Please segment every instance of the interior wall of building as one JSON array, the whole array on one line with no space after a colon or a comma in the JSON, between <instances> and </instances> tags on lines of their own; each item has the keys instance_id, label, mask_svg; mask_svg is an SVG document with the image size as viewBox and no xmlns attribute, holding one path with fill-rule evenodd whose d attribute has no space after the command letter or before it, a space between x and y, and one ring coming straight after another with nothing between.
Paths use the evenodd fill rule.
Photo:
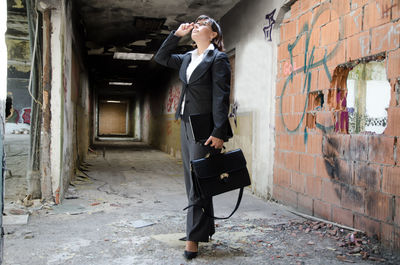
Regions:
<instances>
[{"instance_id":1,"label":"interior wall of building","mask_svg":"<svg viewBox=\"0 0 400 265\"><path fill-rule=\"evenodd\" d=\"M227 52L235 55L234 73L233 104L232 108L236 109L236 124L231 117L231 122L235 135L228 145L228 149L241 148L245 154L252 180L252 190L260 196L267 198L271 197L273 185L273 166L275 141L274 136L275 110L275 85L277 46L279 39L272 27L278 11L283 1L260 1L241 1L225 15L221 18L221 25L224 35L224 39Z\"/></svg>"}]
</instances>

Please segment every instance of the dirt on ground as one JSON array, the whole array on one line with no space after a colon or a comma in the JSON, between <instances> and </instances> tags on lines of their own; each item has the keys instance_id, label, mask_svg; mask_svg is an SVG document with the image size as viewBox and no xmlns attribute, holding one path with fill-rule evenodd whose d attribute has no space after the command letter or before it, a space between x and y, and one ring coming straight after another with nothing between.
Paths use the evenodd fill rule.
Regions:
<instances>
[{"instance_id":1,"label":"dirt on ground","mask_svg":"<svg viewBox=\"0 0 400 265\"><path fill-rule=\"evenodd\" d=\"M26 224L10 224L5 227L5 247L4 264L138 264L339 264L351 263L358 264L400 264L400 255L380 246L376 239L366 237L363 233L345 229L332 223L304 218L293 213L289 208L271 201L265 201L253 195L250 189L246 190L239 211L230 219L216 221L216 233L210 242L200 244L198 257L191 261L186 261L182 255L185 243L178 240L185 235L185 212L181 210L187 205L182 170L182 162L164 153L138 143L118 147L106 146L97 148L77 172L76 178L72 181L65 198L59 206L51 202L32 201L31 207L26 207L19 201L7 205L5 212L7 216L30 216ZM225 215L231 211L236 201L237 192L231 192L216 197L214 202L217 215Z\"/></svg>"}]
</instances>

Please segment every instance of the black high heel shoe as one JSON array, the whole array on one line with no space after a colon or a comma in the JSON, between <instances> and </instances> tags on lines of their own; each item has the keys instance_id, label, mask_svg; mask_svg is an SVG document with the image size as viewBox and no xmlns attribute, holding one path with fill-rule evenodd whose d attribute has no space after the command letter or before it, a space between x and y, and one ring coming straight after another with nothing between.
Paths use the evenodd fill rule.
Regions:
<instances>
[{"instance_id":1,"label":"black high heel shoe","mask_svg":"<svg viewBox=\"0 0 400 265\"><path fill-rule=\"evenodd\" d=\"M197 257L198 253L199 252L195 252L187 251L185 250L183 255L186 259L190 260Z\"/></svg>"}]
</instances>

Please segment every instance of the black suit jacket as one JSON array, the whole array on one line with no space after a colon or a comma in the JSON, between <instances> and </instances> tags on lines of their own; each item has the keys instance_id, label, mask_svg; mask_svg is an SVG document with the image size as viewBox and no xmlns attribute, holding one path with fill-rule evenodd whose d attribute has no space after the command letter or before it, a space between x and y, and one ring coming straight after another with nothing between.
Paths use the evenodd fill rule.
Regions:
<instances>
[{"instance_id":1,"label":"black suit jacket","mask_svg":"<svg viewBox=\"0 0 400 265\"><path fill-rule=\"evenodd\" d=\"M177 46L180 38L174 35L175 31L172 31L160 48L155 56L155 61L170 68L179 69L179 76L182 82L182 89L180 99L175 117L176 119L180 117L181 108L183 97L186 93L184 112L181 120L188 121L189 115L193 114L212 113L214 124L214 128L211 135L221 139L227 140L227 127L229 123L228 119L229 105L230 83L231 73L229 61L226 53L220 51L216 49L208 51L203 60L195 69L191 75L190 80L186 80L186 71L191 59L191 53L181 54L172 54L172 52Z\"/></svg>"}]
</instances>

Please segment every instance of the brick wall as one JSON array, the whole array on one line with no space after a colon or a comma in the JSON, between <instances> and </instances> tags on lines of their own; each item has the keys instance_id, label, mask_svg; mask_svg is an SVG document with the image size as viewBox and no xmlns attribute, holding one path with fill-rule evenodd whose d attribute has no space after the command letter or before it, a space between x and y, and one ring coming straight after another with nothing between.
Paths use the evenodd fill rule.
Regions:
<instances>
[{"instance_id":1,"label":"brick wall","mask_svg":"<svg viewBox=\"0 0 400 265\"><path fill-rule=\"evenodd\" d=\"M400 109L399 101L400 59L400 0L297 0L291 7L290 17L282 22L280 29L280 43L278 47L278 69L276 95L276 141L274 169L274 198L292 206L303 212L330 220L365 231L371 235L376 234L384 242L396 248L400 248ZM388 111L388 125L383 134L348 134L346 130L336 124L338 115L344 111L335 99L339 98L338 93L345 91L346 69L337 68L338 65L353 63L362 58L371 57L379 53L384 53L388 81L391 85L391 99Z\"/></svg>"}]
</instances>

